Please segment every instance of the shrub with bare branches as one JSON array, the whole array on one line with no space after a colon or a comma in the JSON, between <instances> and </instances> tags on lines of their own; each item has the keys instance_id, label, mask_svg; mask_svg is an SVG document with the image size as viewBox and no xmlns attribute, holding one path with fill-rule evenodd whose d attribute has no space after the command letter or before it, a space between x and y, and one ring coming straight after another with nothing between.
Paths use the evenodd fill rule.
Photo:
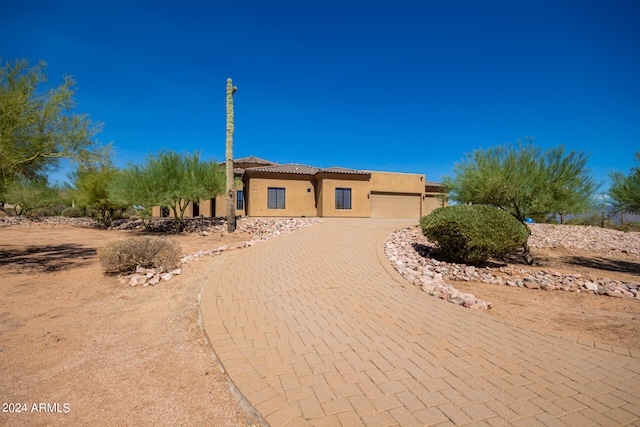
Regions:
<instances>
[{"instance_id":1,"label":"shrub with bare branches","mask_svg":"<svg viewBox=\"0 0 640 427\"><path fill-rule=\"evenodd\" d=\"M140 236L112 242L98 249L98 255L107 273L126 273L135 271L136 267L152 268L161 269L168 271L174 269L179 266L181 255L181 249L178 243L173 240L167 238L152 236Z\"/></svg>"}]
</instances>

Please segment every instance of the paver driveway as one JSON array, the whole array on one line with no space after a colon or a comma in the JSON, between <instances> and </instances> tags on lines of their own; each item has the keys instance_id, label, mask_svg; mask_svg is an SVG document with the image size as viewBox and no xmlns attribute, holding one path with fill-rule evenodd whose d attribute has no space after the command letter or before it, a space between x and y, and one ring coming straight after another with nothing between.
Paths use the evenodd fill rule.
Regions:
<instances>
[{"instance_id":1,"label":"paver driveway","mask_svg":"<svg viewBox=\"0 0 640 427\"><path fill-rule=\"evenodd\" d=\"M271 426L318 425L344 426L481 425L640 425L640 357L622 349L605 350L518 328L466 309L430 297L392 271L381 249L387 233L413 222L393 220L355 219L326 219L322 223L235 253L210 277L202 293L201 307L204 325L216 355L242 396Z\"/></svg>"}]
</instances>

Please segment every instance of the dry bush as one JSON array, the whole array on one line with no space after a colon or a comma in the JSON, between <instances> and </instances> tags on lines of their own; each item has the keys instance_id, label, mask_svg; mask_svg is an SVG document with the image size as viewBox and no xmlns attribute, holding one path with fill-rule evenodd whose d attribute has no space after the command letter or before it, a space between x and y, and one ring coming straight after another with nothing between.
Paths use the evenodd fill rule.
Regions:
<instances>
[{"instance_id":1,"label":"dry bush","mask_svg":"<svg viewBox=\"0 0 640 427\"><path fill-rule=\"evenodd\" d=\"M181 254L181 249L178 243L173 240L167 238L151 236L140 236L112 242L98 249L98 255L103 266L108 273L120 273L133 272L138 267L164 269L166 272L175 268L179 265Z\"/></svg>"}]
</instances>

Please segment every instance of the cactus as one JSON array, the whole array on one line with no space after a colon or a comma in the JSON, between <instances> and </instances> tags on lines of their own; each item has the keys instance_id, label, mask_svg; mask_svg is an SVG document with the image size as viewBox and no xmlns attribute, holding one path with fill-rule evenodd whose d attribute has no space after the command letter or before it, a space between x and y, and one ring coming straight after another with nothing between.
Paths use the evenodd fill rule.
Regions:
<instances>
[{"instance_id":1,"label":"cactus","mask_svg":"<svg viewBox=\"0 0 640 427\"><path fill-rule=\"evenodd\" d=\"M234 178L233 151L234 118L233 101L233 94L237 91L236 87L232 85L232 78L227 78L226 95L227 120L226 131L226 212L227 216L228 232L234 232L236 228L236 219L235 215L236 199L236 194Z\"/></svg>"}]
</instances>

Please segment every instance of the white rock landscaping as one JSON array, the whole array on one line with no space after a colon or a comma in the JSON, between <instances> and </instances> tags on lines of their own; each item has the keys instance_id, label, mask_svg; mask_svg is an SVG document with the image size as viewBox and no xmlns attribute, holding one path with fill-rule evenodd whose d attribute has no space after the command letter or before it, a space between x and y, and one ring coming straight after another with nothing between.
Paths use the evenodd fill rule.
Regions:
<instances>
[{"instance_id":1,"label":"white rock landscaping","mask_svg":"<svg viewBox=\"0 0 640 427\"><path fill-rule=\"evenodd\" d=\"M629 282L612 280L608 278L584 277L579 274L562 274L551 269L536 271L514 267L483 268L439 261L428 256L435 246L424 236L420 228L406 228L390 234L385 242L385 252L390 262L399 273L410 282L421 287L429 294L462 306L482 310L491 308L491 303L476 299L473 295L461 293L444 281L449 280L472 281L478 282L551 291L556 290L575 292L587 292L614 297L640 299L640 281ZM611 251L626 254L640 254L640 233L628 233L594 227L568 226L558 226L543 224L532 224L529 245L533 248L562 248L601 252Z\"/></svg>"}]
</instances>

